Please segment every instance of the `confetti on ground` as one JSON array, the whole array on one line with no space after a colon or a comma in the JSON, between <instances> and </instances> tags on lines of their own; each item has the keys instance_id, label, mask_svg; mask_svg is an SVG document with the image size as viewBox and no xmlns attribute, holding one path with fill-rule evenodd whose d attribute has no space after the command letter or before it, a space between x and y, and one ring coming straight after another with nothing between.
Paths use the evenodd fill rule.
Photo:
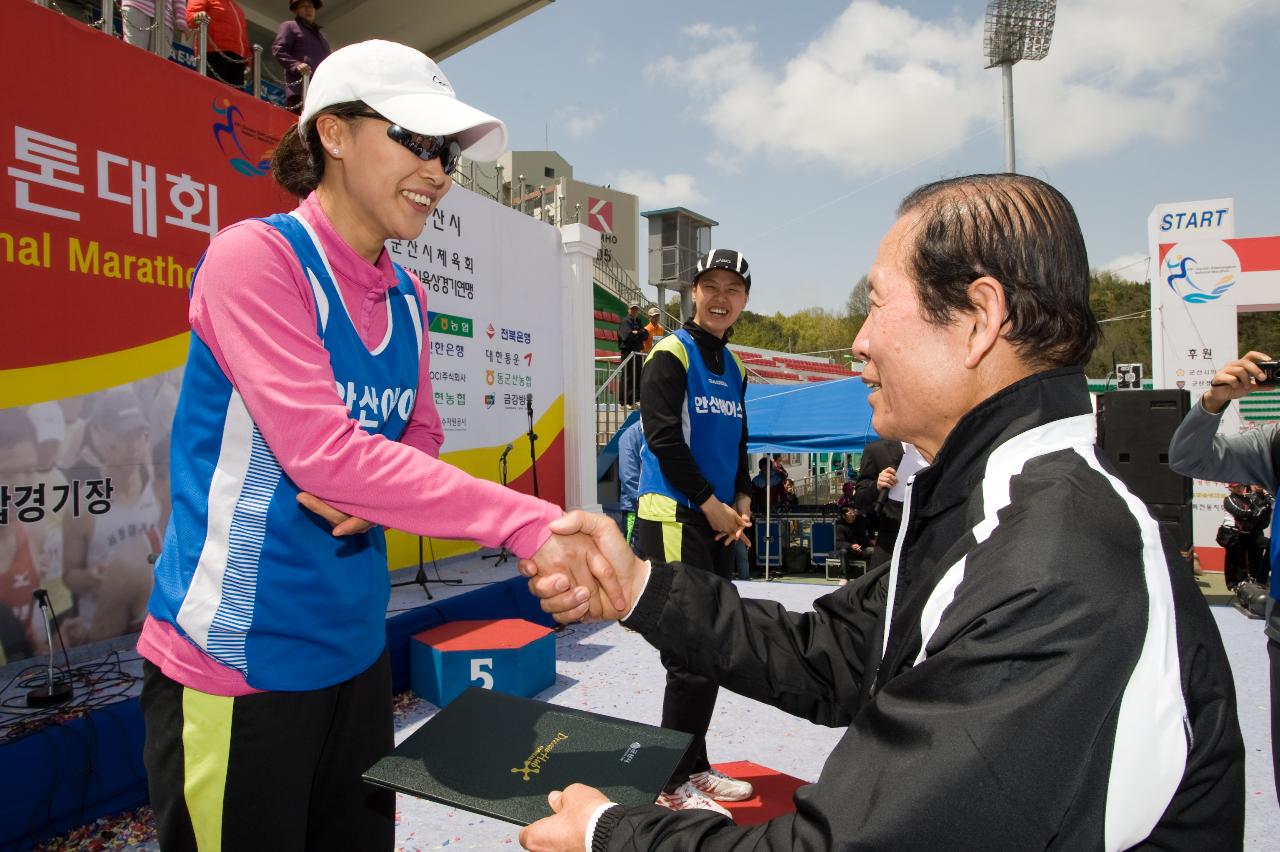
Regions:
<instances>
[{"instance_id":1,"label":"confetti on ground","mask_svg":"<svg viewBox=\"0 0 1280 852\"><path fill-rule=\"evenodd\" d=\"M105 852L109 850L156 848L156 837L153 814L149 805L134 810L102 818L89 825L79 827L66 836L48 840L36 846L36 852Z\"/></svg>"}]
</instances>

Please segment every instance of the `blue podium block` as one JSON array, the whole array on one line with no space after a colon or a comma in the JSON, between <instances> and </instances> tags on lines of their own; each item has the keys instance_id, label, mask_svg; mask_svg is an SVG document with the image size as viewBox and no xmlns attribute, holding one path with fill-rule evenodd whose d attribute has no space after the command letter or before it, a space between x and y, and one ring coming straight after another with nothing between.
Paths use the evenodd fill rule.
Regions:
<instances>
[{"instance_id":1,"label":"blue podium block","mask_svg":"<svg viewBox=\"0 0 1280 852\"><path fill-rule=\"evenodd\" d=\"M493 620L452 622L415 634L410 649L410 665L411 687L416 694L439 707L445 706L471 685L531 698L555 682L555 646L551 628L519 619Z\"/></svg>"}]
</instances>

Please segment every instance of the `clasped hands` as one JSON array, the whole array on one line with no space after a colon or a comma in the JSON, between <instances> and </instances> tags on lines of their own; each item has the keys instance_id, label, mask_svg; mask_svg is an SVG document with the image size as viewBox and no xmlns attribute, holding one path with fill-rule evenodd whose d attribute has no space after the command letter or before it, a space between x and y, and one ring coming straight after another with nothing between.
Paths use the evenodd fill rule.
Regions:
<instances>
[{"instance_id":1,"label":"clasped hands","mask_svg":"<svg viewBox=\"0 0 1280 852\"><path fill-rule=\"evenodd\" d=\"M549 525L553 535L533 557L519 562L519 573L529 578L530 592L540 599L542 609L562 624L577 621L618 620L623 618L634 604L647 580L648 566L635 555L615 523L608 517L575 509ZM587 571L583 571L580 560L585 557Z\"/></svg>"},{"instance_id":2,"label":"clasped hands","mask_svg":"<svg viewBox=\"0 0 1280 852\"><path fill-rule=\"evenodd\" d=\"M531 558L519 561L519 572L529 578L529 588L541 601L542 608L560 623L583 621L618 620L628 612L647 577L645 566L634 554L613 521L607 517L576 510L550 524L551 535ZM299 504L329 521L334 536L354 535L369 531L375 524L347 514L314 495L304 492L297 497Z\"/></svg>"},{"instance_id":3,"label":"clasped hands","mask_svg":"<svg viewBox=\"0 0 1280 852\"><path fill-rule=\"evenodd\" d=\"M733 506L723 503L713 494L699 506L714 532L714 539L728 546L737 540L741 540L750 547L750 540L746 533L746 528L751 526L750 495L742 494L736 496Z\"/></svg>"}]
</instances>

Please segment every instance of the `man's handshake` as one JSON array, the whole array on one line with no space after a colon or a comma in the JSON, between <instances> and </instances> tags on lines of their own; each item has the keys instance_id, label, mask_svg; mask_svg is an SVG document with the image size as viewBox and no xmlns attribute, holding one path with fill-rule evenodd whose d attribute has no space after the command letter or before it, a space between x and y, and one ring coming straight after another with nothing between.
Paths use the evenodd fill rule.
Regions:
<instances>
[{"instance_id":1,"label":"man's handshake","mask_svg":"<svg viewBox=\"0 0 1280 852\"><path fill-rule=\"evenodd\" d=\"M561 623L580 621L619 620L628 613L647 580L649 567L635 556L614 522L607 517L574 510L549 525L552 534L530 558L520 562L520 572L528 578L531 592L542 600L542 608ZM374 526L371 522L350 516L312 494L302 492L296 500L303 506L331 523L333 535L340 537L364 533Z\"/></svg>"},{"instance_id":2,"label":"man's handshake","mask_svg":"<svg viewBox=\"0 0 1280 852\"><path fill-rule=\"evenodd\" d=\"M618 620L624 617L634 605L648 578L648 564L637 558L612 520L604 516L575 510L549 525L553 535L532 557L519 563L519 571L528 578L530 591L541 600L542 608L560 623L588 620Z\"/></svg>"}]
</instances>

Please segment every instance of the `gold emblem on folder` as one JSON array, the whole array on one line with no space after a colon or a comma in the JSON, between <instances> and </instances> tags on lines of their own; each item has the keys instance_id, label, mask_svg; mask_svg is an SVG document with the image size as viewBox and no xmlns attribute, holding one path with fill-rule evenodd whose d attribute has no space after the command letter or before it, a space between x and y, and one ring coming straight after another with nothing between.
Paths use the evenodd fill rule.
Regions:
<instances>
[{"instance_id":1,"label":"gold emblem on folder","mask_svg":"<svg viewBox=\"0 0 1280 852\"><path fill-rule=\"evenodd\" d=\"M531 775L539 774L542 766L549 758L551 752L556 745L568 739L568 735L559 731L547 744L538 746L524 762L522 767L510 769L512 773L522 774L524 781L529 781Z\"/></svg>"}]
</instances>

